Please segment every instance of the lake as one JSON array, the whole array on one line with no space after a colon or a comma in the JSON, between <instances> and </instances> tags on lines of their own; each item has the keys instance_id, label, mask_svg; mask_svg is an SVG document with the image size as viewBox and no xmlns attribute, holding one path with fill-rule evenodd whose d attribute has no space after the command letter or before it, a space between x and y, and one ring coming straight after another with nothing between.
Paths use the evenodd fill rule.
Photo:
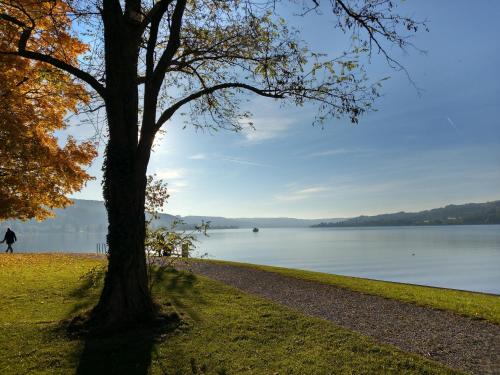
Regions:
<instances>
[{"instance_id":1,"label":"lake","mask_svg":"<svg viewBox=\"0 0 500 375\"><path fill-rule=\"evenodd\" d=\"M257 234L250 229L211 230L208 237L201 237L196 254L208 253L210 258L279 266L376 279L469 290L500 294L500 225L478 225L471 226L397 227L333 228L261 228ZM73 234L24 236L20 233L20 240L14 250L94 252L97 242L105 242L104 235Z\"/></svg>"}]
</instances>

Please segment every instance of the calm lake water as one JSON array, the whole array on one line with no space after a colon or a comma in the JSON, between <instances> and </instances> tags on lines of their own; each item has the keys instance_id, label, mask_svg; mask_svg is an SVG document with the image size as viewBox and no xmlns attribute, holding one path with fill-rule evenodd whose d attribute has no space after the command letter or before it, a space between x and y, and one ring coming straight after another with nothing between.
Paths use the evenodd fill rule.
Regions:
<instances>
[{"instance_id":1,"label":"calm lake water","mask_svg":"<svg viewBox=\"0 0 500 375\"><path fill-rule=\"evenodd\" d=\"M201 237L196 253L208 253L210 258L279 266L361 277L494 293L500 294L500 225L483 226L394 227L362 228L262 228L257 234L248 229L214 230L209 233L209 237ZM20 240L14 250L94 252L97 242L104 242L104 236L76 234L24 236L20 233Z\"/></svg>"}]
</instances>

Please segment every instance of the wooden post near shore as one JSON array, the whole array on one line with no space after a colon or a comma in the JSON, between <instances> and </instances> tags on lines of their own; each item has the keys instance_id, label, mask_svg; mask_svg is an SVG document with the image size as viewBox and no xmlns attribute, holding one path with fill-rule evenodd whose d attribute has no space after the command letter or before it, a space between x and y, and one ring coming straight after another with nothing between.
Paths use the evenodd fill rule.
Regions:
<instances>
[{"instance_id":1,"label":"wooden post near shore","mask_svg":"<svg viewBox=\"0 0 500 375\"><path fill-rule=\"evenodd\" d=\"M96 253L99 254L107 254L108 248L106 243L97 243L96 246Z\"/></svg>"},{"instance_id":2,"label":"wooden post near shore","mask_svg":"<svg viewBox=\"0 0 500 375\"><path fill-rule=\"evenodd\" d=\"M181 248L181 254L182 258L188 258L189 254L189 243L185 242L183 242Z\"/></svg>"}]
</instances>

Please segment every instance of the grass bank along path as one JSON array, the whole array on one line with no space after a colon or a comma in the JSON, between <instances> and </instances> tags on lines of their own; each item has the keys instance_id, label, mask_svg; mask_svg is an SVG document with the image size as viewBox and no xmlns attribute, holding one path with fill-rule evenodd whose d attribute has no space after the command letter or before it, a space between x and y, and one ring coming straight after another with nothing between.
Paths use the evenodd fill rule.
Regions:
<instances>
[{"instance_id":1,"label":"grass bank along path","mask_svg":"<svg viewBox=\"0 0 500 375\"><path fill-rule=\"evenodd\" d=\"M154 298L166 309L176 311L185 323L175 329L159 334L145 329L110 337L83 339L66 335L64 322L95 305L102 287L102 270L106 259L86 255L38 254L0 254L0 375L37 374L106 374L169 375L210 374L243 375L292 374L296 375L351 374L361 375L382 374L424 374L455 375L460 373L441 364L375 341L365 336L318 318L307 316L284 306L237 289L206 277L196 276L191 273L160 269L155 272Z\"/></svg>"},{"instance_id":2,"label":"grass bank along path","mask_svg":"<svg viewBox=\"0 0 500 375\"><path fill-rule=\"evenodd\" d=\"M380 342L394 345L404 350L422 355L445 364L451 367L477 374L500 374L500 326L488 321L473 319L448 312L363 293L323 283L288 276L267 270L220 262L193 262L191 266L194 272L236 287L240 289L269 299L309 315L322 318L369 336ZM442 290L443 295L449 291Z\"/></svg>"}]
</instances>

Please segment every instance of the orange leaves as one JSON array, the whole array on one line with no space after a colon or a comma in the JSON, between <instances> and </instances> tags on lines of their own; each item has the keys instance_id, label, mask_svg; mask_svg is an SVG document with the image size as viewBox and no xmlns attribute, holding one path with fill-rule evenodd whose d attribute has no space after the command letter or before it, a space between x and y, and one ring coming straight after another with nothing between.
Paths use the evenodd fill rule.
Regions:
<instances>
[{"instance_id":1,"label":"orange leaves","mask_svg":"<svg viewBox=\"0 0 500 375\"><path fill-rule=\"evenodd\" d=\"M89 142L79 144L70 137L63 146L53 132L66 128L65 117L70 111L76 111L78 103L89 101L89 96L84 87L74 82L69 75L45 63L0 53L0 219L17 218L24 220L32 218L43 219L51 215L50 209L66 206L72 202L65 196L81 189L85 182L93 178L84 171L96 155L95 147ZM78 56L86 50L85 44L70 35L71 22L67 15L68 5L60 1L10 0L11 5L5 11L28 25L36 24L36 35L32 35L28 49L37 52L49 52L54 56L77 65ZM0 50L4 51L15 50L23 28L11 23L0 22ZM0 12L5 12L0 4Z\"/></svg>"},{"instance_id":2,"label":"orange leaves","mask_svg":"<svg viewBox=\"0 0 500 375\"><path fill-rule=\"evenodd\" d=\"M19 24L15 25L11 23L9 28L4 28L6 39L13 42L12 51L16 48L23 31L29 32L29 38L26 46L28 50L39 52L46 54L77 66L77 57L87 51L87 45L73 37L70 32L71 24L71 20L68 15L71 13L71 7L66 1L56 0L11 0L3 6L1 10L10 16L15 18Z\"/></svg>"}]
</instances>

